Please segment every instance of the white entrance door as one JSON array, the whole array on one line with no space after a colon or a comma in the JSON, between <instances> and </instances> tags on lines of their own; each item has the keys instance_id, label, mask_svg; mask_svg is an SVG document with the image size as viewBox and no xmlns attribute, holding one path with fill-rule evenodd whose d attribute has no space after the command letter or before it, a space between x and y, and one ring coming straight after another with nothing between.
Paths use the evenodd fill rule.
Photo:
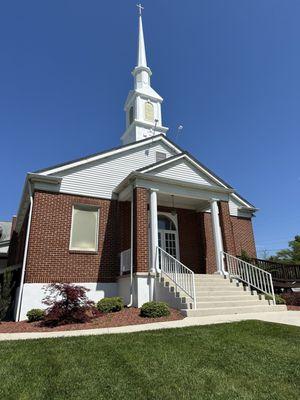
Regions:
<instances>
[{"instance_id":1,"label":"white entrance door","mask_svg":"<svg viewBox=\"0 0 300 400\"><path fill-rule=\"evenodd\" d=\"M178 234L175 223L167 216L163 214L158 214L158 246L160 247L169 254L175 258L179 260L178 238Z\"/></svg>"}]
</instances>

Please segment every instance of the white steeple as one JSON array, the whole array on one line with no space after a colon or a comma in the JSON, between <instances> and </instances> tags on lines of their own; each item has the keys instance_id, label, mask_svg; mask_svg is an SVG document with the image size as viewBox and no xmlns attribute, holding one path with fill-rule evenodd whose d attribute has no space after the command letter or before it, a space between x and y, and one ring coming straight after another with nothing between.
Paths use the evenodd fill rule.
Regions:
<instances>
[{"instance_id":1,"label":"white steeple","mask_svg":"<svg viewBox=\"0 0 300 400\"><path fill-rule=\"evenodd\" d=\"M147 67L146 55L144 39L143 27L142 20L142 16L140 13L139 18L139 32L138 49L137 66L140 67Z\"/></svg>"},{"instance_id":2,"label":"white steeple","mask_svg":"<svg viewBox=\"0 0 300 400\"><path fill-rule=\"evenodd\" d=\"M161 108L162 98L151 86L150 78L152 73L147 64L142 17L141 14L143 7L138 3L139 13L139 28L138 43L137 64L132 73L134 77L134 89L129 92L125 105L126 119L126 129L121 138L122 143L125 144L144 139L159 134L166 134L168 128L162 126Z\"/></svg>"}]
</instances>

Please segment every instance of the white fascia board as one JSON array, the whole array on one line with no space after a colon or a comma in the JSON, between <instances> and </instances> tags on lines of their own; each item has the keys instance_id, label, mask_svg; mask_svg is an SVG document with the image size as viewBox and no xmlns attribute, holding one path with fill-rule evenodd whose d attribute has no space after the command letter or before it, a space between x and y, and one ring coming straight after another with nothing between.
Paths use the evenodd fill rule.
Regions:
<instances>
[{"instance_id":1,"label":"white fascia board","mask_svg":"<svg viewBox=\"0 0 300 400\"><path fill-rule=\"evenodd\" d=\"M41 173L42 174L36 173L28 173L27 176L27 180L28 180L33 183L36 182L41 182L53 184L58 184L61 182L62 178L63 177L51 176L46 176Z\"/></svg>"},{"instance_id":2,"label":"white fascia board","mask_svg":"<svg viewBox=\"0 0 300 400\"><path fill-rule=\"evenodd\" d=\"M243 209L247 209L247 210L255 212L255 211L259 211L259 209L255 207L254 207L249 203L243 199L237 194L236 193L232 193L232 197L233 197L241 203L245 205L245 208ZM242 206L241 209L243 208Z\"/></svg>"},{"instance_id":3,"label":"white fascia board","mask_svg":"<svg viewBox=\"0 0 300 400\"><path fill-rule=\"evenodd\" d=\"M218 187L208 187L205 185L193 184L195 183L190 184L170 179L153 176L148 175L146 180L145 176L137 176L134 184L136 188L137 187L142 187L148 189L155 189L162 193L172 195L178 196L184 198L190 198L209 201L213 198L224 201L228 201L230 193L229 194L228 189L222 189Z\"/></svg>"},{"instance_id":4,"label":"white fascia board","mask_svg":"<svg viewBox=\"0 0 300 400\"><path fill-rule=\"evenodd\" d=\"M68 164L63 165L59 167L55 167L51 169L41 172L37 175L49 176L48 175L56 173L86 164L118 154L125 152L129 150L143 146L148 144L154 142L161 140L170 148L171 148L178 153L182 153L176 146L171 143L161 135L160 135L149 138L148 140L139 141L113 150L109 150L106 152L90 157L85 158L85 159L72 162Z\"/></svg>"},{"instance_id":5,"label":"white fascia board","mask_svg":"<svg viewBox=\"0 0 300 400\"><path fill-rule=\"evenodd\" d=\"M28 190L28 183L44 183L57 185L61 182L62 178L58 177L49 176L45 176L40 174L34 173L27 173L25 181L23 188L21 199L18 210L17 214L16 227L20 229L20 218L23 219L23 218L26 213L27 206L25 206L29 203ZM34 190L34 184L33 186L33 192ZM21 212L24 211L23 213Z\"/></svg>"}]
</instances>

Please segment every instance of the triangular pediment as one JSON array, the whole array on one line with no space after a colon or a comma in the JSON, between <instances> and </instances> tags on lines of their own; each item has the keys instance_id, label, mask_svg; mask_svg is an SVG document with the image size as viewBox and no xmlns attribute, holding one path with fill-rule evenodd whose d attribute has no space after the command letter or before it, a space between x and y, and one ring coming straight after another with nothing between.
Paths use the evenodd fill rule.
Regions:
<instances>
[{"instance_id":1,"label":"triangular pediment","mask_svg":"<svg viewBox=\"0 0 300 400\"><path fill-rule=\"evenodd\" d=\"M214 187L230 188L230 186L225 184L222 180L218 178L208 170L192 159L186 154L184 153L165 160L149 167L147 167L139 171L141 172L163 178L167 178L175 180Z\"/></svg>"}]
</instances>

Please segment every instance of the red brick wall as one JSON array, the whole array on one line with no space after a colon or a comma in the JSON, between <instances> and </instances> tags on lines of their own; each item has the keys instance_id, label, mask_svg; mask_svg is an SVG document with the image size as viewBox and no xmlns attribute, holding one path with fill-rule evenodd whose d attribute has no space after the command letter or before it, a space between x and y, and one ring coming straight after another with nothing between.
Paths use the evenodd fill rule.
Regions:
<instances>
[{"instance_id":1,"label":"red brick wall","mask_svg":"<svg viewBox=\"0 0 300 400\"><path fill-rule=\"evenodd\" d=\"M118 250L117 207L116 201L83 197L63 194L57 194L41 192L35 192L34 202L26 270L25 282L51 282L55 281L74 282L114 282L119 273ZM90 254L82 252L69 250L72 209L73 204L86 204L99 206L99 236L97 252Z\"/></svg>"},{"instance_id":2,"label":"red brick wall","mask_svg":"<svg viewBox=\"0 0 300 400\"><path fill-rule=\"evenodd\" d=\"M75 282L114 282L119 274L119 266L118 253L130 247L130 202L121 202L77 196L39 192L35 194L25 282L34 282L66 281ZM198 273L214 273L216 269L215 254L211 218L210 213L197 213L193 210L177 209L179 232L180 255L183 263ZM100 210L99 236L98 251L91 254L69 250L72 209L73 204L87 204L99 206ZM221 224L223 229L224 248L232 254L240 254L242 249L246 250L250 256L256 256L252 224L250 219L229 216L228 204L220 205ZM147 272L149 260L148 237L148 190L143 188L135 188L134 193L134 216L136 216L134 223L134 264L136 272ZM19 255L26 235L22 234L23 240L19 239ZM171 211L165 207L159 207L159 211ZM26 232L26 223L21 231ZM232 252L234 246L237 252Z\"/></svg>"},{"instance_id":3,"label":"red brick wall","mask_svg":"<svg viewBox=\"0 0 300 400\"><path fill-rule=\"evenodd\" d=\"M148 226L148 190L143 188L135 188L133 193L134 207L134 249L133 253L134 257L134 272L148 272L149 259Z\"/></svg>"},{"instance_id":4,"label":"red brick wall","mask_svg":"<svg viewBox=\"0 0 300 400\"><path fill-rule=\"evenodd\" d=\"M236 255L235 241L232 222L230 214L229 206L228 202L224 201L223 201L218 202L219 211L219 215L222 235L224 251L230 253L228 254Z\"/></svg>"},{"instance_id":5,"label":"red brick wall","mask_svg":"<svg viewBox=\"0 0 300 400\"><path fill-rule=\"evenodd\" d=\"M200 269L203 264L203 257L202 255L203 247L201 243L200 232L200 221L198 217L198 213L192 210L182 209L177 210L179 236L180 258L181 262L191 269L196 273L201 273Z\"/></svg>"},{"instance_id":6,"label":"red brick wall","mask_svg":"<svg viewBox=\"0 0 300 400\"><path fill-rule=\"evenodd\" d=\"M130 248L131 246L131 202L119 202L119 217L120 239L120 252L121 252Z\"/></svg>"},{"instance_id":7,"label":"red brick wall","mask_svg":"<svg viewBox=\"0 0 300 400\"><path fill-rule=\"evenodd\" d=\"M242 250L245 250L250 257L256 258L256 252L254 236L252 223L251 219L231 216L231 220L232 222L235 242L236 252L237 255L240 255Z\"/></svg>"}]
</instances>

